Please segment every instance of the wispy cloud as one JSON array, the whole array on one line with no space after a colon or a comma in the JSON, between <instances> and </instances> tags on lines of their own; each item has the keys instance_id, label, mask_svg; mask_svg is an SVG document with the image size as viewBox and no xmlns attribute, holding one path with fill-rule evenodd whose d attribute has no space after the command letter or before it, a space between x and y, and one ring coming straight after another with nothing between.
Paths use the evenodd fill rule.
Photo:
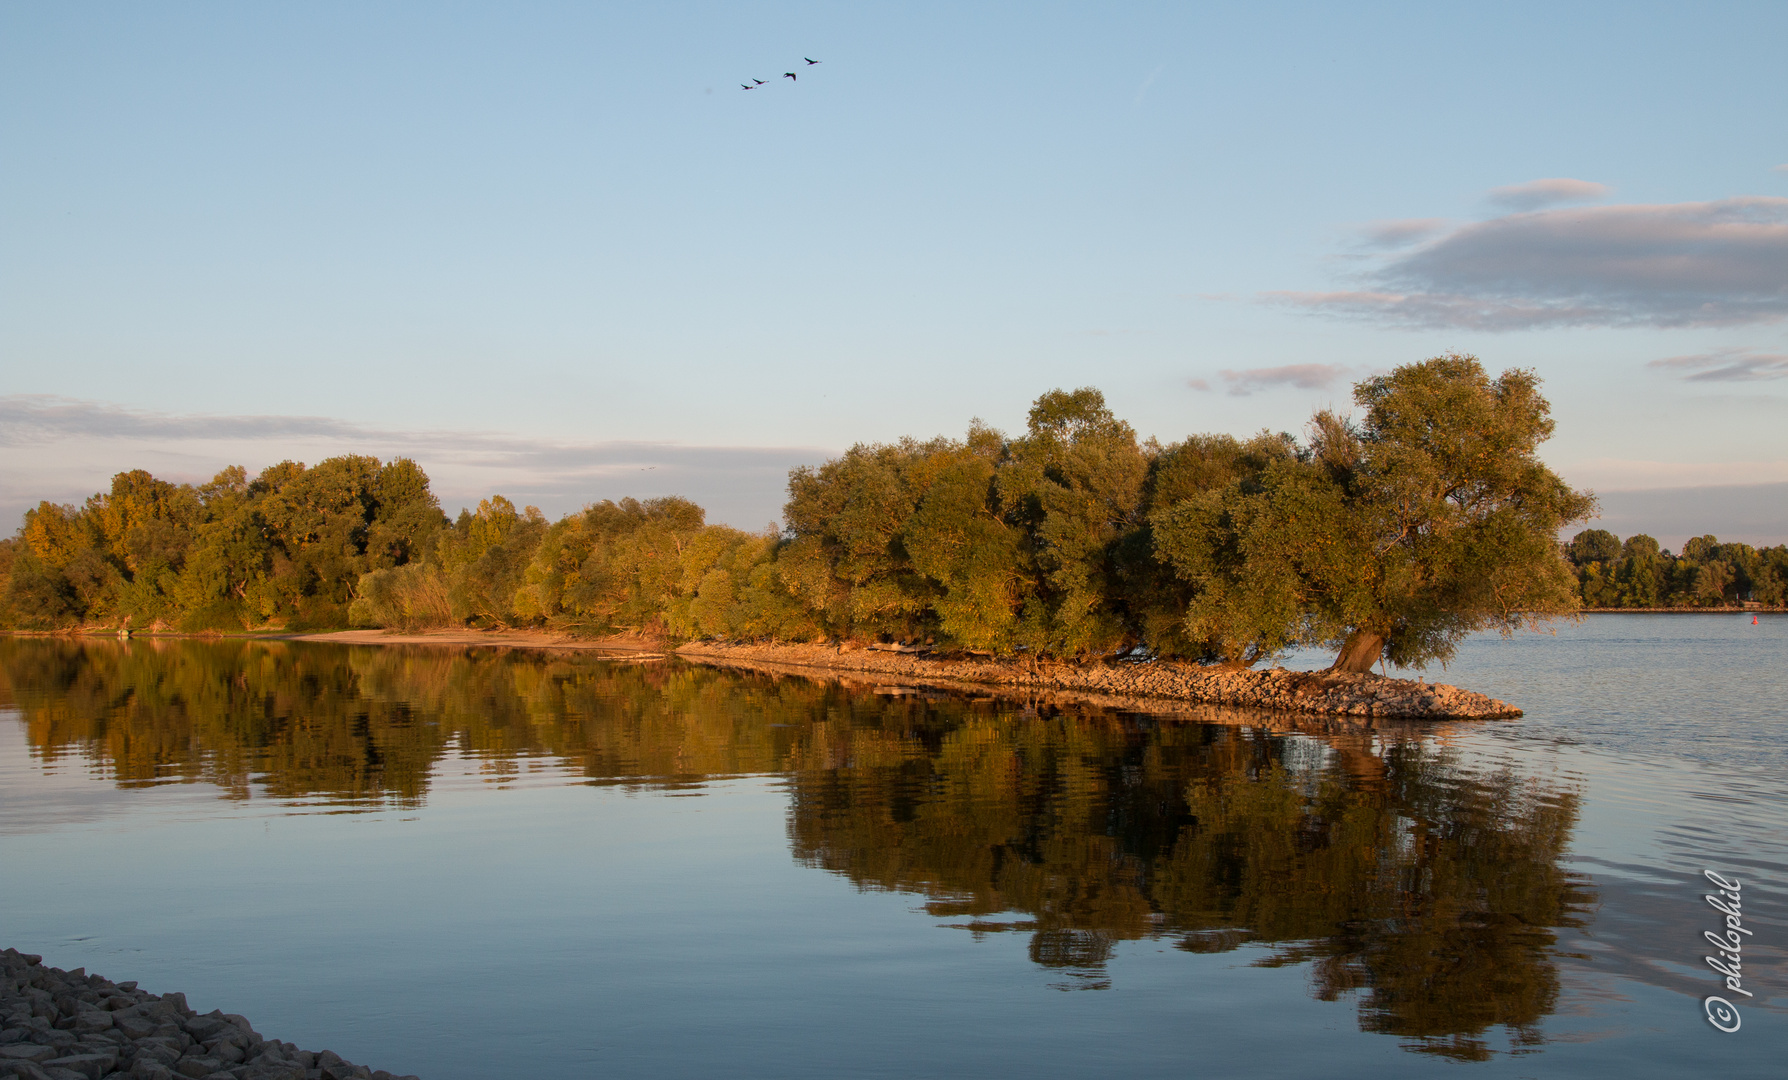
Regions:
<instances>
[{"instance_id":1,"label":"wispy cloud","mask_svg":"<svg viewBox=\"0 0 1788 1080\"><path fill-rule=\"evenodd\" d=\"M1487 196L1493 204L1515 211L1530 211L1546 207L1596 201L1608 196L1614 190L1606 184L1569 178L1547 178L1491 189Z\"/></svg>"},{"instance_id":2,"label":"wispy cloud","mask_svg":"<svg viewBox=\"0 0 1788 1080\"><path fill-rule=\"evenodd\" d=\"M1444 218L1412 218L1371 222L1359 230L1361 246L1378 249L1392 249L1405 247L1426 239L1445 229L1449 223Z\"/></svg>"},{"instance_id":3,"label":"wispy cloud","mask_svg":"<svg viewBox=\"0 0 1788 1080\"><path fill-rule=\"evenodd\" d=\"M1648 366L1677 373L1684 381L1701 382L1741 382L1774 380L1788 378L1788 353L1769 353L1747 348L1726 348L1699 354L1680 356L1652 361Z\"/></svg>"},{"instance_id":4,"label":"wispy cloud","mask_svg":"<svg viewBox=\"0 0 1788 1080\"><path fill-rule=\"evenodd\" d=\"M1708 202L1658 205L1623 205L1514 214L1459 227L1409 251L1390 255L1377 269L1364 273L1361 288L1324 292L1273 292L1261 299L1315 312L1405 327L1504 330L1573 326L1725 326L1779 320L1788 314L1788 198L1749 196Z\"/></svg>"},{"instance_id":5,"label":"wispy cloud","mask_svg":"<svg viewBox=\"0 0 1788 1080\"><path fill-rule=\"evenodd\" d=\"M1297 364L1239 370L1225 369L1217 373L1225 383L1227 392L1233 396L1246 396L1258 391L1288 386L1303 389L1321 389L1330 385L1350 371L1347 367L1339 365L1317 364ZM1212 387L1209 381L1200 378L1188 379L1188 385L1195 389L1209 391Z\"/></svg>"},{"instance_id":6,"label":"wispy cloud","mask_svg":"<svg viewBox=\"0 0 1788 1080\"><path fill-rule=\"evenodd\" d=\"M1140 106L1145 99L1149 89L1155 82L1164 69L1165 65L1159 65L1139 86L1133 98L1133 106Z\"/></svg>"},{"instance_id":7,"label":"wispy cloud","mask_svg":"<svg viewBox=\"0 0 1788 1080\"><path fill-rule=\"evenodd\" d=\"M10 520L41 499L74 501L105 486L114 472L140 467L174 480L203 481L227 464L245 464L253 469L288 458L310 462L345 453L411 457L423 465L450 511L495 492L560 513L606 498L685 494L710 510L710 519L755 529L779 514L790 467L824 460L831 452L813 447L734 447L622 441L585 443L533 438L498 432L412 431L379 428L325 417L181 415L130 409L106 403L42 396L0 396L0 520Z\"/></svg>"},{"instance_id":8,"label":"wispy cloud","mask_svg":"<svg viewBox=\"0 0 1788 1080\"><path fill-rule=\"evenodd\" d=\"M1587 485L1598 492L1642 490L1696 486L1733 486L1788 482L1788 460L1763 460L1704 462L1662 461L1601 457L1567 463L1559 470L1572 484Z\"/></svg>"},{"instance_id":9,"label":"wispy cloud","mask_svg":"<svg viewBox=\"0 0 1788 1080\"><path fill-rule=\"evenodd\" d=\"M203 415L181 416L129 409L109 404L43 395L12 395L0 397L0 446L31 444L62 438L237 439L265 439L285 437L322 438L364 438L384 434L330 418L267 415L207 416Z\"/></svg>"}]
</instances>

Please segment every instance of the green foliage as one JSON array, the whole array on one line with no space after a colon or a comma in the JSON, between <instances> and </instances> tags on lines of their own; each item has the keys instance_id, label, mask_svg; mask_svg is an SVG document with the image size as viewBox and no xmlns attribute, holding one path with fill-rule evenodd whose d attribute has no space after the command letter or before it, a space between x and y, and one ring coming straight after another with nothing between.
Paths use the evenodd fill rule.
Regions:
<instances>
[{"instance_id":1,"label":"green foliage","mask_svg":"<svg viewBox=\"0 0 1788 1080\"><path fill-rule=\"evenodd\" d=\"M1349 626L1335 615L1368 604L1369 575L1359 555L1365 545L1357 512L1348 504L1345 489L1309 458L1289 455L1267 461L1258 471L1217 489L1186 497L1157 512L1151 519L1156 555L1175 571L1188 592L1177 631L1188 649L1198 648L1228 664L1245 667L1297 645L1319 644L1342 636Z\"/></svg>"},{"instance_id":2,"label":"green foliage","mask_svg":"<svg viewBox=\"0 0 1788 1080\"><path fill-rule=\"evenodd\" d=\"M288 461L268 468L251 482L241 467L231 467L203 486L174 485L138 470L117 474L109 491L94 495L79 509L45 503L27 513L5 581L6 622L24 629L50 629L89 624L166 625L189 631L234 630L262 626L344 626L354 585L365 573L406 563L431 544L445 523L422 471L411 461L352 456L325 460L312 468Z\"/></svg>"},{"instance_id":3,"label":"green foliage","mask_svg":"<svg viewBox=\"0 0 1788 1080\"><path fill-rule=\"evenodd\" d=\"M1450 355L1399 368L1356 385L1355 400L1366 412L1358 427L1319 418L1323 459L1345 488L1367 544L1360 551L1369 578L1365 597L1350 597L1329 614L1367 654L1351 656L1345 647L1340 665L1362 670L1378 658L1369 645L1375 638L1393 663L1416 666L1448 658L1466 634L1488 627L1508 633L1539 618L1574 611L1578 605L1569 572L1553 540L1559 528L1594 511L1593 497L1572 490L1537 458L1535 450L1554 430L1548 406L1532 373L1513 369L1491 380L1474 357Z\"/></svg>"},{"instance_id":4,"label":"green foliage","mask_svg":"<svg viewBox=\"0 0 1788 1080\"><path fill-rule=\"evenodd\" d=\"M961 445L953 448L904 528L904 540L915 570L934 583L937 591L932 600L938 634L947 641L970 650L1010 654L1020 642L1021 616L1028 599L1035 594L1036 574L1024 528L1004 514L996 480L1009 457L1003 439L994 431L976 426Z\"/></svg>"},{"instance_id":5,"label":"green foliage","mask_svg":"<svg viewBox=\"0 0 1788 1080\"><path fill-rule=\"evenodd\" d=\"M1317 413L1303 442L1287 433L1196 435L1166 448L1139 439L1093 388L1048 391L1033 402L1023 435L1013 439L976 422L963 437L856 446L828 463L791 472L783 532L755 535L708 522L686 498L602 501L555 522L496 494L449 523L415 462L348 455L307 466L284 461L251 478L238 466L195 488L127 471L80 507L39 504L0 549L0 626L22 629L131 625L205 631L362 625L411 629L456 625L705 638L924 642L946 650L1090 660L1140 649L1151 655L1248 666L1297 646L1340 646L1339 668L1361 670L1383 655L1404 666L1446 659L1463 635L1488 626L1504 631L1577 608L1782 603L1788 592L1788 548L1755 549L1702 536L1674 557L1650 538L1588 530L1559 546L1557 528L1594 507L1537 461L1534 450L1553 430L1533 375L1514 370L1492 380L1473 357L1442 356L1367 380L1354 388L1360 419Z\"/></svg>"},{"instance_id":6,"label":"green foliage","mask_svg":"<svg viewBox=\"0 0 1788 1080\"><path fill-rule=\"evenodd\" d=\"M1127 650L1139 640L1128 614L1121 553L1129 536L1142 526L1142 496L1149 469L1149 455L1128 424L1115 418L1096 389L1082 388L1071 393L1057 390L1042 395L1031 408L1026 436L1011 445L1009 466L1000 472L996 485L1009 517L1024 528L1034 572L1034 594L1025 602L1020 637L1032 649L1064 656L1087 657Z\"/></svg>"},{"instance_id":7,"label":"green foliage","mask_svg":"<svg viewBox=\"0 0 1788 1080\"><path fill-rule=\"evenodd\" d=\"M532 555L549 528L540 510L530 506L519 512L504 496L496 495L481 502L476 512L463 511L451 530L442 535L437 551L440 572L445 580L450 611L456 621L493 626L518 626L529 617L516 607L516 598Z\"/></svg>"},{"instance_id":8,"label":"green foliage","mask_svg":"<svg viewBox=\"0 0 1788 1080\"><path fill-rule=\"evenodd\" d=\"M356 597L349 609L350 621L356 625L400 629L408 631L452 625L456 622L447 584L437 568L423 563L407 563L403 565L368 572L359 578Z\"/></svg>"},{"instance_id":9,"label":"green foliage","mask_svg":"<svg viewBox=\"0 0 1788 1080\"><path fill-rule=\"evenodd\" d=\"M1722 543L1712 535L1690 538L1679 556L1663 550L1654 538L1640 533L1623 542L1604 530L1587 530L1574 536L1563 548L1576 576L1578 592L1585 607L1610 609L1728 607L1749 603L1772 607L1788 605L1788 545L1758 549L1744 543Z\"/></svg>"},{"instance_id":10,"label":"green foliage","mask_svg":"<svg viewBox=\"0 0 1788 1080\"><path fill-rule=\"evenodd\" d=\"M909 438L893 446L860 445L817 469L805 467L792 471L784 520L791 542L781 558L788 563L787 578L805 605L820 614L832 631L845 636L912 638L926 635L936 625L929 609L938 589L914 567L904 531L939 472L956 456L959 445L944 438L921 444Z\"/></svg>"},{"instance_id":11,"label":"green foliage","mask_svg":"<svg viewBox=\"0 0 1788 1080\"><path fill-rule=\"evenodd\" d=\"M1336 668L1365 671L1383 655L1402 666L1446 660L1466 634L1487 627L1507 632L1577 607L1569 571L1552 540L1560 526L1591 511L1594 500L1569 488L1537 459L1534 448L1553 431L1548 408L1531 373L1510 370L1492 381L1472 357L1450 355L1403 367L1355 386L1355 401L1365 412L1359 423L1324 411L1313 419L1308 447L1262 435L1248 449L1203 439L1157 467L1155 508L1150 515L1156 558L1174 571L1184 591L1183 637L1230 663L1247 664L1293 645L1325 642L1341 649ZM1160 612L1162 589L1157 585L1151 611Z\"/></svg>"}]
</instances>

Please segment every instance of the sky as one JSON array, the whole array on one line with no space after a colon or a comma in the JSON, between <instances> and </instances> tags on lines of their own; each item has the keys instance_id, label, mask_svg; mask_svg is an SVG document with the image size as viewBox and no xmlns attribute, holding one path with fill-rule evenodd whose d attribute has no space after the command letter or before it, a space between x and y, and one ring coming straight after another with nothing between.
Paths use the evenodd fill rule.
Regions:
<instances>
[{"instance_id":1,"label":"sky","mask_svg":"<svg viewBox=\"0 0 1788 1080\"><path fill-rule=\"evenodd\" d=\"M755 530L778 518L788 471L864 442L962 434L974 419L1016 433L1036 395L1057 387L1098 386L1116 414L1165 444L1198 432L1299 431L1317 408L1348 408L1354 381L1452 350L1541 375L1558 428L1541 455L1571 483L1597 492L1611 531L1788 542L1788 4L1474 4L173 4L0 2L0 529L38 501L79 502L128 467L178 481L351 452L418 459L450 513L496 491L557 516L600 499L686 494L724 522Z\"/></svg>"}]
</instances>

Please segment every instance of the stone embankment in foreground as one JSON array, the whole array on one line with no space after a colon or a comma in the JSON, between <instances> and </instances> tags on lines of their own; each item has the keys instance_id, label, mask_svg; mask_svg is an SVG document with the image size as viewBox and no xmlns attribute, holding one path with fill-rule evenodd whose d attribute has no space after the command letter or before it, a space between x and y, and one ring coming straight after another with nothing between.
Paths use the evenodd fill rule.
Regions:
<instances>
[{"instance_id":1,"label":"stone embankment in foreground","mask_svg":"<svg viewBox=\"0 0 1788 1080\"><path fill-rule=\"evenodd\" d=\"M1521 716L1521 710L1497 699L1449 685L1355 673L1236 670L1165 661L1078 664L991 658L939 658L920 653L833 645L728 643L708 641L683 645L676 654L688 660L720 666L858 673L909 683L959 684L1076 692L1145 702L1150 699L1245 707L1334 716L1413 719L1501 719Z\"/></svg>"},{"instance_id":2,"label":"stone embankment in foreground","mask_svg":"<svg viewBox=\"0 0 1788 1080\"><path fill-rule=\"evenodd\" d=\"M139 990L134 982L114 983L78 968L68 972L41 965L41 957L8 949L0 953L0 1075L39 1080L98 1080L106 1076L161 1080L415 1080L349 1063L330 1051L312 1052L258 1035L243 1016L218 1012L201 1015L187 1007L183 993L156 995Z\"/></svg>"}]
</instances>

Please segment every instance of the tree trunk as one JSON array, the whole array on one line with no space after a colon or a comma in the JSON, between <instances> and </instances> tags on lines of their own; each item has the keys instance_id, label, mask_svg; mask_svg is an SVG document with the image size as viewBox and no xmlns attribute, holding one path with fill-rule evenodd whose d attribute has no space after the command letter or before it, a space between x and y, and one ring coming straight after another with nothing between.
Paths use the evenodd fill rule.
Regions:
<instances>
[{"instance_id":1,"label":"tree trunk","mask_svg":"<svg viewBox=\"0 0 1788 1080\"><path fill-rule=\"evenodd\" d=\"M1329 670L1337 672L1369 673L1374 665L1380 660L1387 639L1382 633L1359 627L1350 633L1344 642L1337 658Z\"/></svg>"}]
</instances>

